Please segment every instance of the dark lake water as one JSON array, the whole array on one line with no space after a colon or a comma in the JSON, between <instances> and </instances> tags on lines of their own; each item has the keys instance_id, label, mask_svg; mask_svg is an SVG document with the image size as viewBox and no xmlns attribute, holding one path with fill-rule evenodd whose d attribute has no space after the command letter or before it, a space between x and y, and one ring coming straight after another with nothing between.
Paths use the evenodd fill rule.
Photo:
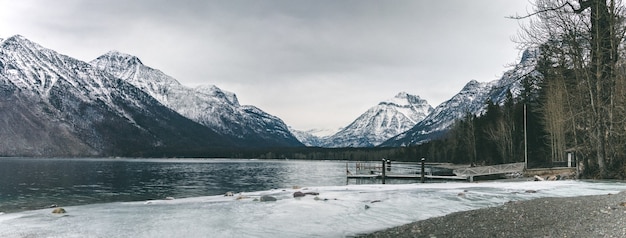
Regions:
<instances>
[{"instance_id":1,"label":"dark lake water","mask_svg":"<svg viewBox=\"0 0 626 238\"><path fill-rule=\"evenodd\" d=\"M345 162L337 161L240 160L224 159L83 159L41 158L0 158L0 212L12 212L45 208L54 204L62 206L124 201L136 201L172 197L176 198L217 195L224 194L229 191L238 192L258 191L279 188L290 188L294 186L329 186L346 184L345 169Z\"/></svg>"}]
</instances>

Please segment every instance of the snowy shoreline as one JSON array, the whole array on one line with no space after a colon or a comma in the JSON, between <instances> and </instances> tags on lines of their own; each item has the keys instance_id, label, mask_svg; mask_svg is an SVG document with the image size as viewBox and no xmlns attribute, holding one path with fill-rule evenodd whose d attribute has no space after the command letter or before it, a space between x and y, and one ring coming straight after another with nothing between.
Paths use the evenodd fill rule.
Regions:
<instances>
[{"instance_id":1,"label":"snowy shoreline","mask_svg":"<svg viewBox=\"0 0 626 238\"><path fill-rule=\"evenodd\" d=\"M240 193L233 196L213 196L166 200L156 200L137 202L122 202L65 207L66 214L51 214L52 209L46 209L0 215L0 237L48 237L52 235L62 237L205 237L208 233L215 237L347 237L370 233L417 221L462 211L474 210L487 207L506 207L521 201L547 197L571 197L615 193L626 190L626 184L612 181L548 181L542 182L524 181L518 182L445 183L387 185L359 185L292 188ZM294 193L299 191L320 194L294 198ZM275 197L278 201L260 202L259 198L266 195Z\"/></svg>"}]
</instances>

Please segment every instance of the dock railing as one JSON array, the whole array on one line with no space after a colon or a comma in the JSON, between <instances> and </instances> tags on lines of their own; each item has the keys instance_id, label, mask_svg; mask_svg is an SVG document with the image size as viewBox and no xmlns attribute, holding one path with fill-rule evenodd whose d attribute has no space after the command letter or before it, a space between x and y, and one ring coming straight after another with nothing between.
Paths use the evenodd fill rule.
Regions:
<instances>
[{"instance_id":1,"label":"dock railing","mask_svg":"<svg viewBox=\"0 0 626 238\"><path fill-rule=\"evenodd\" d=\"M450 169L450 174L442 175L440 170L445 169L441 167L438 167L438 163L433 163L423 165L422 161L418 162L398 162L385 160L383 161L352 161L346 163L346 167L347 179L381 179L383 184L385 183L385 179L401 179L418 180L423 182L427 179L461 180L464 180L468 177L462 176L456 176L452 174ZM435 174L434 170L437 166L437 170L439 174Z\"/></svg>"},{"instance_id":2,"label":"dock railing","mask_svg":"<svg viewBox=\"0 0 626 238\"><path fill-rule=\"evenodd\" d=\"M382 174L383 166L381 161L356 161L352 162L346 162L346 171L347 175L378 175ZM401 162L392 161L386 163L385 169L388 174L420 174L421 166L419 163ZM427 168L426 173L427 175L431 175L431 170Z\"/></svg>"},{"instance_id":3,"label":"dock railing","mask_svg":"<svg viewBox=\"0 0 626 238\"><path fill-rule=\"evenodd\" d=\"M493 175L521 172L524 171L525 163L521 162L522 163L515 163L505 164L486 166L475 167L459 168L454 170L454 174L461 176L467 176L472 182L474 177L480 176Z\"/></svg>"}]
</instances>

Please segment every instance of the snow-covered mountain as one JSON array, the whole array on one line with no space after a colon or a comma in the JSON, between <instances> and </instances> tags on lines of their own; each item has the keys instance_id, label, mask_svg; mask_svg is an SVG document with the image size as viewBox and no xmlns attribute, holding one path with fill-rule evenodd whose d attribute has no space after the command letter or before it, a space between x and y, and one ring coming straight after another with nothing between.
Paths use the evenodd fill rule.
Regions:
<instances>
[{"instance_id":1,"label":"snow-covered mountain","mask_svg":"<svg viewBox=\"0 0 626 238\"><path fill-rule=\"evenodd\" d=\"M66 56L45 48L19 35L8 38L0 43L0 156L103 156L107 155L134 156L190 155L213 148L233 147L236 142L229 137L220 135L208 128L192 121L164 106L148 94L128 83L85 62Z\"/></svg>"},{"instance_id":2,"label":"snow-covered mountain","mask_svg":"<svg viewBox=\"0 0 626 238\"><path fill-rule=\"evenodd\" d=\"M522 90L521 79L532 75L536 76L540 73L535 70L536 62L540 52L536 49L529 49L523 53L521 61L512 69L508 71L498 80L485 83L481 83L474 80L467 83L461 91L450 99L437 106L432 113L409 130L396 136L381 144L381 146L392 147L412 145L420 144L439 137L445 133L455 121L462 118L469 113L479 115L485 112L488 99L497 104L501 105L505 102L507 92L511 92L514 97L518 97Z\"/></svg>"},{"instance_id":3,"label":"snow-covered mountain","mask_svg":"<svg viewBox=\"0 0 626 238\"><path fill-rule=\"evenodd\" d=\"M123 79L146 92L163 104L182 115L210 128L221 134L239 138L249 142L256 146L303 146L292 134L282 120L253 106L245 105L240 105L235 94L230 92L224 91L215 86L210 85L191 88L181 85L178 81L158 70L144 65L137 57L115 51L111 51L90 62L96 68L110 73L116 77Z\"/></svg>"},{"instance_id":4,"label":"snow-covered mountain","mask_svg":"<svg viewBox=\"0 0 626 238\"><path fill-rule=\"evenodd\" d=\"M377 105L369 109L350 124L332 135L328 136L316 136L308 132L294 132L301 141L306 145L332 148L345 147L373 147L396 135L409 129L428 115L434 109L426 101L417 96L402 92L390 99L381 102Z\"/></svg>"},{"instance_id":5,"label":"snow-covered mountain","mask_svg":"<svg viewBox=\"0 0 626 238\"><path fill-rule=\"evenodd\" d=\"M316 129L311 130L307 131L296 130L296 129L290 127L290 130L293 135L302 143L307 146L312 147L318 147L322 145L324 141L324 139L328 136L319 136L315 134L314 134Z\"/></svg>"},{"instance_id":6,"label":"snow-covered mountain","mask_svg":"<svg viewBox=\"0 0 626 238\"><path fill-rule=\"evenodd\" d=\"M369 147L376 146L390 138L411 128L424 119L433 109L426 100L420 98L419 96L411 95L405 92L401 92L391 99L384 101L369 109L361 115L353 122L340 131L326 139L323 147Z\"/></svg>"}]
</instances>

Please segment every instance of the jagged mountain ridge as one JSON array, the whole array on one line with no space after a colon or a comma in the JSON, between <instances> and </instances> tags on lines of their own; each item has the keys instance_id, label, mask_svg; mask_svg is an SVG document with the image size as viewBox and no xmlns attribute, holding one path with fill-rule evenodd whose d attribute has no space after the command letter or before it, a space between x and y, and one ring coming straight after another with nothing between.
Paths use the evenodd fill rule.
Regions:
<instances>
[{"instance_id":1,"label":"jagged mountain ridge","mask_svg":"<svg viewBox=\"0 0 626 238\"><path fill-rule=\"evenodd\" d=\"M236 144L232 139L218 134L206 127L192 121L164 106L152 97L134 86L85 62L63 55L34 43L21 36L17 35L0 42L0 139L0 155L5 156L157 156L178 155L201 152L211 148L231 147Z\"/></svg>"},{"instance_id":2,"label":"jagged mountain ridge","mask_svg":"<svg viewBox=\"0 0 626 238\"><path fill-rule=\"evenodd\" d=\"M468 114L480 115L484 113L486 108L486 103L488 99L497 104L501 105L505 102L507 92L511 92L514 98L518 97L522 90L521 79L531 76L538 76L540 73L535 70L537 59L540 53L538 49L529 49L524 52L520 61L514 68L504 73L500 79L485 83L481 83L474 80L467 83L461 91L448 100L438 105L432 113L419 123L409 130L398 135L381 144L381 146L390 147L406 146L420 144L440 137L448 130L453 123Z\"/></svg>"},{"instance_id":3,"label":"jagged mountain ridge","mask_svg":"<svg viewBox=\"0 0 626 238\"><path fill-rule=\"evenodd\" d=\"M300 142L292 135L287 126L281 119L267 113L256 107L248 105L240 105L235 94L230 92L224 91L213 85L208 85L191 88L182 85L176 80L160 71L144 65L137 57L115 51L111 51L90 62L94 66L128 82L150 94L160 102L180 114L212 129L221 134L235 137L250 142L256 146L303 146Z\"/></svg>"}]
</instances>

